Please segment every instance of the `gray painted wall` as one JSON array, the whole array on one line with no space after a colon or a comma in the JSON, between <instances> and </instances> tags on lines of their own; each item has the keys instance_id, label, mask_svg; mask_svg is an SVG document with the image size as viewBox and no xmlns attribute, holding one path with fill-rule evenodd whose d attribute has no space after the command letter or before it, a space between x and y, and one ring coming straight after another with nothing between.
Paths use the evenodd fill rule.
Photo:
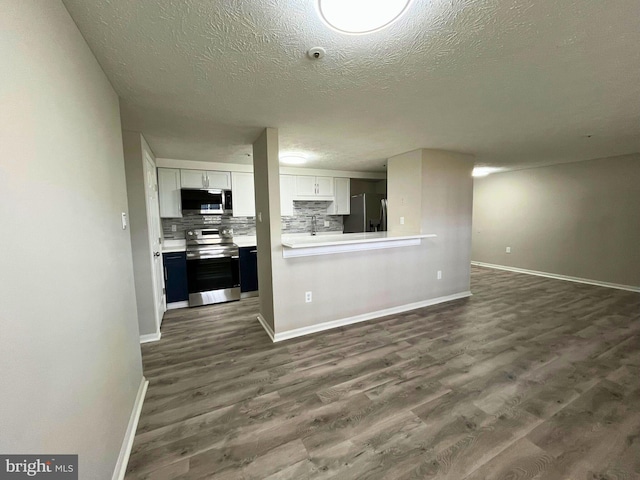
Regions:
<instances>
[{"instance_id":1,"label":"gray painted wall","mask_svg":"<svg viewBox=\"0 0 640 480\"><path fill-rule=\"evenodd\" d=\"M260 313L269 326L274 330L275 306L273 268L273 260L281 246L280 186L279 165L278 134L276 129L266 128L253 145L253 153L256 217L256 231L258 270L258 277L260 292Z\"/></svg>"},{"instance_id":2,"label":"gray painted wall","mask_svg":"<svg viewBox=\"0 0 640 480\"><path fill-rule=\"evenodd\" d=\"M640 154L578 162L531 169L499 173L475 180L472 260L476 261L552 273L632 286L640 286ZM504 253L507 246L511 246L512 254Z\"/></svg>"},{"instance_id":3,"label":"gray painted wall","mask_svg":"<svg viewBox=\"0 0 640 480\"><path fill-rule=\"evenodd\" d=\"M79 454L81 479L111 479L142 377L129 231L121 230L121 212L127 212L127 203L118 98L61 1L4 1L0 18L0 95L3 99L0 115L0 223L3 227L0 243L2 256L0 303L0 453L60 453Z\"/></svg>"},{"instance_id":4,"label":"gray painted wall","mask_svg":"<svg viewBox=\"0 0 640 480\"><path fill-rule=\"evenodd\" d=\"M425 239L419 246L297 258L282 258L282 246L276 230L272 232L270 249L273 284L273 305L275 332L279 333L380 310L465 292L469 290L469 262L471 243L472 175L473 161L471 157L443 152L432 158L419 150L414 166L431 174L430 181L441 184L439 190L422 188L419 175L415 190L417 204L424 205L425 218L418 219L414 233L419 232L422 225L425 233L438 232L438 239ZM269 163L269 175L278 173L277 134L269 138L276 151L273 162ZM313 291L313 302L305 303L304 295L306 291ZM449 190L457 192L442 199L433 197ZM258 236L258 254L266 252ZM443 280L436 280L436 270L443 270ZM279 205L279 197L269 198L272 206ZM389 198L392 203L392 181L389 176ZM258 175L256 148L254 143L254 164ZM411 182L415 182L416 171L409 171ZM256 192L258 192L258 177L256 177ZM256 201L267 201L263 196Z\"/></svg>"}]
</instances>

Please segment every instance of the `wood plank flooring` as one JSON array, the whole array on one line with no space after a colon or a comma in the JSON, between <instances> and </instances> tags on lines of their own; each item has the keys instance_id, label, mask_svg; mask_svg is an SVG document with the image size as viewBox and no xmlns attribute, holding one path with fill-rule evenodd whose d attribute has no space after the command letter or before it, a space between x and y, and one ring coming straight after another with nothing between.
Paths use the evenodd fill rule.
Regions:
<instances>
[{"instance_id":1,"label":"wood plank flooring","mask_svg":"<svg viewBox=\"0 0 640 480\"><path fill-rule=\"evenodd\" d=\"M127 479L469 479L640 479L640 294L476 267L472 268L473 297L273 344L257 321L258 303L255 298L233 303L167 312L161 342L143 345L144 372L150 383L128 467Z\"/></svg>"}]
</instances>

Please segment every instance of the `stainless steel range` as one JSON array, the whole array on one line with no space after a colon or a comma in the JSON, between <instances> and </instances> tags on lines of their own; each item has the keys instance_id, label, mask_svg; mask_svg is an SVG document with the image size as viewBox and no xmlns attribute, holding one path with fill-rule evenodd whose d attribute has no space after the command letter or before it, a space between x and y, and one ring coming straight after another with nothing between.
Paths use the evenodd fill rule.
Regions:
<instances>
[{"instance_id":1,"label":"stainless steel range","mask_svg":"<svg viewBox=\"0 0 640 480\"><path fill-rule=\"evenodd\" d=\"M224 227L209 229L186 231L186 247L189 307L239 300L240 294L239 248L233 242L232 230Z\"/></svg>"}]
</instances>

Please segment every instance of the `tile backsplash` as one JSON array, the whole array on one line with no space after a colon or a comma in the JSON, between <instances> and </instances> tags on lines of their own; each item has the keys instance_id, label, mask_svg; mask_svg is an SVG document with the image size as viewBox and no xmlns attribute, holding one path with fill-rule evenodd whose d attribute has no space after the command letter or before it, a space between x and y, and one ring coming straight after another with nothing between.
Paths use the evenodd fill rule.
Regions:
<instances>
[{"instance_id":1,"label":"tile backsplash","mask_svg":"<svg viewBox=\"0 0 640 480\"><path fill-rule=\"evenodd\" d=\"M234 236L255 235L255 217L233 217L229 215L199 215L189 214L179 218L162 218L163 237L167 239L185 239L185 230L203 228L219 225L229 226L233 228ZM318 232L325 232L332 231L343 232L343 215L327 215L326 210L330 203L325 201L294 201L294 216L282 216L282 233L302 233L311 231L311 216L316 215ZM329 221L329 227L324 226L325 221ZM171 230L175 224L176 232Z\"/></svg>"}]
</instances>

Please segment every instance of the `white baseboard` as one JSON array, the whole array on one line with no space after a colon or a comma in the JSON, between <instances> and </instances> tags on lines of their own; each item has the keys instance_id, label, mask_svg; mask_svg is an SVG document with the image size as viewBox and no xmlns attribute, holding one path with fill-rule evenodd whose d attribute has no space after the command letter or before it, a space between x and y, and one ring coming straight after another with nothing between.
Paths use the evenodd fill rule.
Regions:
<instances>
[{"instance_id":1,"label":"white baseboard","mask_svg":"<svg viewBox=\"0 0 640 480\"><path fill-rule=\"evenodd\" d=\"M375 311L309 326L274 334L263 319L260 316L258 319L274 342L278 342L318 332L382 317L437 304L469 297L473 294L469 291L431 299Z\"/></svg>"},{"instance_id":2,"label":"white baseboard","mask_svg":"<svg viewBox=\"0 0 640 480\"><path fill-rule=\"evenodd\" d=\"M140 343L146 343L150 342L159 341L161 337L161 332L155 332L157 333L141 335L140 338Z\"/></svg>"},{"instance_id":3,"label":"white baseboard","mask_svg":"<svg viewBox=\"0 0 640 480\"><path fill-rule=\"evenodd\" d=\"M259 314L257 318L261 325L273 342L275 342L274 336L274 332L273 331L261 314Z\"/></svg>"},{"instance_id":4,"label":"white baseboard","mask_svg":"<svg viewBox=\"0 0 640 480\"><path fill-rule=\"evenodd\" d=\"M139 388L122 445L120 452L112 478L114 480L120 480L124 479L132 447L143 404L149 383L143 375Z\"/></svg>"},{"instance_id":5,"label":"white baseboard","mask_svg":"<svg viewBox=\"0 0 640 480\"><path fill-rule=\"evenodd\" d=\"M640 293L640 287L612 283L582 278L550 273L531 270L514 267L505 266L474 261L470 261L472 265L477 266L501 270L538 276L567 281L604 287L636 292Z\"/></svg>"},{"instance_id":6,"label":"white baseboard","mask_svg":"<svg viewBox=\"0 0 640 480\"><path fill-rule=\"evenodd\" d=\"M187 301L180 301L182 302L177 302L167 303L167 310L171 310L176 309L185 308L189 307L189 302Z\"/></svg>"}]
</instances>

